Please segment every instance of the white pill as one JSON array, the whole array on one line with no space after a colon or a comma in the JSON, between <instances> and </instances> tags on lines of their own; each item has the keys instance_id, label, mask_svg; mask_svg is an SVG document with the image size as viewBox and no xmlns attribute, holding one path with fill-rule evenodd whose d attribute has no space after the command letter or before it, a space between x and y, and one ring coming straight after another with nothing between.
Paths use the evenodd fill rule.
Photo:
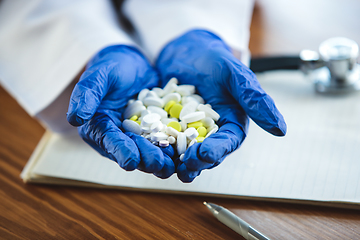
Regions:
<instances>
[{"instance_id":1,"label":"white pill","mask_svg":"<svg viewBox=\"0 0 360 240\"><path fill-rule=\"evenodd\" d=\"M178 119L173 117L174 118L168 118L173 121L178 122Z\"/></svg>"},{"instance_id":2,"label":"white pill","mask_svg":"<svg viewBox=\"0 0 360 240\"><path fill-rule=\"evenodd\" d=\"M140 135L142 131L142 130L139 124L134 121L131 120L125 119L122 124L122 126L125 132L131 132L135 134Z\"/></svg>"},{"instance_id":3,"label":"white pill","mask_svg":"<svg viewBox=\"0 0 360 240\"><path fill-rule=\"evenodd\" d=\"M152 113L148 110L146 109L142 111L141 110L140 116L143 117L146 115Z\"/></svg>"},{"instance_id":4,"label":"white pill","mask_svg":"<svg viewBox=\"0 0 360 240\"><path fill-rule=\"evenodd\" d=\"M191 97L197 100L199 103L204 104L205 102L203 98L199 95L198 94L195 94L188 96Z\"/></svg>"},{"instance_id":5,"label":"white pill","mask_svg":"<svg viewBox=\"0 0 360 240\"><path fill-rule=\"evenodd\" d=\"M128 106L126 108L124 112L124 118L127 119L128 119L134 115L135 115L139 116L142 111L146 109L143 104L140 100L136 100L138 101L135 101Z\"/></svg>"},{"instance_id":6,"label":"white pill","mask_svg":"<svg viewBox=\"0 0 360 240\"><path fill-rule=\"evenodd\" d=\"M217 127L213 128L206 134L205 138L209 137L210 135L217 132L218 131L218 127L216 128Z\"/></svg>"},{"instance_id":7,"label":"white pill","mask_svg":"<svg viewBox=\"0 0 360 240\"><path fill-rule=\"evenodd\" d=\"M156 113L160 115L162 119L163 118L167 118L168 117L168 113L163 109L161 107L155 106L148 106L147 109L149 111L152 113Z\"/></svg>"},{"instance_id":8,"label":"white pill","mask_svg":"<svg viewBox=\"0 0 360 240\"><path fill-rule=\"evenodd\" d=\"M180 131L177 137L177 143L176 143L178 154L180 155L184 153L185 153L187 145L187 142L185 133L181 132Z\"/></svg>"},{"instance_id":9,"label":"white pill","mask_svg":"<svg viewBox=\"0 0 360 240\"><path fill-rule=\"evenodd\" d=\"M160 140L159 143L160 148L161 147L165 147L169 146L169 141L165 140Z\"/></svg>"},{"instance_id":10,"label":"white pill","mask_svg":"<svg viewBox=\"0 0 360 240\"><path fill-rule=\"evenodd\" d=\"M215 122L214 121L211 117L205 117L205 118L201 120L201 124L202 123L204 127L208 128L214 126Z\"/></svg>"},{"instance_id":11,"label":"white pill","mask_svg":"<svg viewBox=\"0 0 360 240\"><path fill-rule=\"evenodd\" d=\"M173 119L167 118L161 118L161 122L165 125L168 125L169 123L175 121Z\"/></svg>"},{"instance_id":12,"label":"white pill","mask_svg":"<svg viewBox=\"0 0 360 240\"><path fill-rule=\"evenodd\" d=\"M127 106L128 105L132 104L135 100L136 99L132 99L128 100Z\"/></svg>"},{"instance_id":13,"label":"white pill","mask_svg":"<svg viewBox=\"0 0 360 240\"><path fill-rule=\"evenodd\" d=\"M146 127L142 126L141 127L142 132L146 134L150 134L151 132L151 131L150 127Z\"/></svg>"},{"instance_id":14,"label":"white pill","mask_svg":"<svg viewBox=\"0 0 360 240\"><path fill-rule=\"evenodd\" d=\"M208 133L214 129L217 129L213 131L217 132L219 128L218 125L215 124L211 127L207 128L207 131Z\"/></svg>"},{"instance_id":15,"label":"white pill","mask_svg":"<svg viewBox=\"0 0 360 240\"><path fill-rule=\"evenodd\" d=\"M185 85L179 85L176 90L179 94L183 96L187 96L191 95L195 93L195 86L193 85L189 85L183 84Z\"/></svg>"},{"instance_id":16,"label":"white pill","mask_svg":"<svg viewBox=\"0 0 360 240\"><path fill-rule=\"evenodd\" d=\"M155 122L151 125L151 126L150 128L153 133L154 133L158 132L162 130L163 126L162 122L160 120Z\"/></svg>"},{"instance_id":17,"label":"white pill","mask_svg":"<svg viewBox=\"0 0 360 240\"><path fill-rule=\"evenodd\" d=\"M194 144L197 143L196 137L195 139L191 140L189 144L188 143L188 148Z\"/></svg>"},{"instance_id":18,"label":"white pill","mask_svg":"<svg viewBox=\"0 0 360 240\"><path fill-rule=\"evenodd\" d=\"M213 107L209 104L205 104L205 106L209 106L207 107L211 108Z\"/></svg>"},{"instance_id":19,"label":"white pill","mask_svg":"<svg viewBox=\"0 0 360 240\"><path fill-rule=\"evenodd\" d=\"M168 139L167 139L170 144L174 144L176 142L176 138L172 136L169 136Z\"/></svg>"},{"instance_id":20,"label":"white pill","mask_svg":"<svg viewBox=\"0 0 360 240\"><path fill-rule=\"evenodd\" d=\"M155 113L152 113L145 115L142 120L141 125L145 127L149 127L155 122L159 121L161 118L161 116L159 114Z\"/></svg>"},{"instance_id":21,"label":"white pill","mask_svg":"<svg viewBox=\"0 0 360 240\"><path fill-rule=\"evenodd\" d=\"M170 101L176 101L174 102L179 103L181 100L181 95L179 93L171 92L173 93L166 94L162 99L164 103L164 105Z\"/></svg>"},{"instance_id":22,"label":"white pill","mask_svg":"<svg viewBox=\"0 0 360 240\"><path fill-rule=\"evenodd\" d=\"M183 122L188 123L199 121L204 118L206 117L205 114L205 112L199 111L200 112L195 112L185 115L182 119Z\"/></svg>"},{"instance_id":23,"label":"white pill","mask_svg":"<svg viewBox=\"0 0 360 240\"><path fill-rule=\"evenodd\" d=\"M158 142L162 140L167 140L168 136L167 134L160 132L156 132L158 133L151 134L151 139L152 141L156 141Z\"/></svg>"},{"instance_id":24,"label":"white pill","mask_svg":"<svg viewBox=\"0 0 360 240\"><path fill-rule=\"evenodd\" d=\"M177 78L173 77L167 82L167 86L169 84L173 84L173 83L177 85L178 83L178 82ZM164 89L166 86L165 84Z\"/></svg>"},{"instance_id":25,"label":"white pill","mask_svg":"<svg viewBox=\"0 0 360 240\"><path fill-rule=\"evenodd\" d=\"M162 108L164 105L164 103L162 99L156 96L157 97L147 97L143 99L143 104L146 106L156 106Z\"/></svg>"},{"instance_id":26,"label":"white pill","mask_svg":"<svg viewBox=\"0 0 360 240\"><path fill-rule=\"evenodd\" d=\"M184 132L187 128L187 123L186 123L182 121L179 122L181 126L181 131L183 131Z\"/></svg>"},{"instance_id":27,"label":"white pill","mask_svg":"<svg viewBox=\"0 0 360 240\"><path fill-rule=\"evenodd\" d=\"M206 116L211 117L213 120L218 121L220 117L220 115L215 111L209 107L205 105L201 104L199 104L197 108L200 112L201 111L205 112Z\"/></svg>"},{"instance_id":28,"label":"white pill","mask_svg":"<svg viewBox=\"0 0 360 240\"><path fill-rule=\"evenodd\" d=\"M192 140L196 138L197 136L198 138L199 133L195 128L191 127L189 128L187 128L184 132L189 140Z\"/></svg>"},{"instance_id":29,"label":"white pill","mask_svg":"<svg viewBox=\"0 0 360 240\"><path fill-rule=\"evenodd\" d=\"M144 89L143 89L139 92L138 96L138 100L143 101L143 100L147 94L150 90L146 88Z\"/></svg>"},{"instance_id":30,"label":"white pill","mask_svg":"<svg viewBox=\"0 0 360 240\"><path fill-rule=\"evenodd\" d=\"M183 161L185 153L184 155L184 153L180 155L179 158L180 161Z\"/></svg>"},{"instance_id":31,"label":"white pill","mask_svg":"<svg viewBox=\"0 0 360 240\"><path fill-rule=\"evenodd\" d=\"M174 137L177 137L179 133L180 132L175 129L171 127L166 127L165 132L167 134Z\"/></svg>"},{"instance_id":32,"label":"white pill","mask_svg":"<svg viewBox=\"0 0 360 240\"><path fill-rule=\"evenodd\" d=\"M155 97L159 98L157 94L155 93L157 92L152 91L148 91L144 98L144 99L148 97Z\"/></svg>"},{"instance_id":33,"label":"white pill","mask_svg":"<svg viewBox=\"0 0 360 240\"><path fill-rule=\"evenodd\" d=\"M163 97L164 92L163 89L156 87L155 87L151 90L156 93L158 97Z\"/></svg>"},{"instance_id":34,"label":"white pill","mask_svg":"<svg viewBox=\"0 0 360 240\"><path fill-rule=\"evenodd\" d=\"M191 102L187 102L184 106L183 104L183 107L180 113L179 118L182 120L183 117L188 114L196 111L199 104L197 101L189 101Z\"/></svg>"},{"instance_id":35,"label":"white pill","mask_svg":"<svg viewBox=\"0 0 360 240\"><path fill-rule=\"evenodd\" d=\"M166 95L175 91L176 91L177 87L177 84L173 82L171 82L169 81L163 89L164 92L164 96L166 96Z\"/></svg>"}]
</instances>

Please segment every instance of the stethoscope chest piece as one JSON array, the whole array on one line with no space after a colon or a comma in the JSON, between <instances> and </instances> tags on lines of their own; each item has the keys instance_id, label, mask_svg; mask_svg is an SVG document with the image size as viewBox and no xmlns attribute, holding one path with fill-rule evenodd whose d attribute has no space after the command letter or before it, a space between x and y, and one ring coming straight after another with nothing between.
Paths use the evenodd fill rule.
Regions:
<instances>
[{"instance_id":1,"label":"stethoscope chest piece","mask_svg":"<svg viewBox=\"0 0 360 240\"><path fill-rule=\"evenodd\" d=\"M322 93L343 93L356 91L360 90L360 65L356 63L357 58L359 54L359 47L355 41L341 37L334 38L331 38L321 43L319 50L319 54L316 52L308 50L304 50L299 54L302 61L301 69L307 74L314 84L316 91Z\"/></svg>"}]
</instances>

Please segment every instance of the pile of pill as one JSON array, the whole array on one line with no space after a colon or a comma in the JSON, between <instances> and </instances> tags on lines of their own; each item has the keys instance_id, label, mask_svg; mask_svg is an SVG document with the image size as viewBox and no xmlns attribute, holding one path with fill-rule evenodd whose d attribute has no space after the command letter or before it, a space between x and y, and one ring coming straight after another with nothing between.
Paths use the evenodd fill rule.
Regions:
<instances>
[{"instance_id":1,"label":"pile of pill","mask_svg":"<svg viewBox=\"0 0 360 240\"><path fill-rule=\"evenodd\" d=\"M187 148L197 142L202 142L205 138L218 131L218 127L215 122L220 118L219 114L211 108L210 104L205 104L203 98L195 93L195 86L191 85L178 85L177 78L171 78L163 89L156 87L150 90L146 89L141 90L138 95L137 100L133 99L129 100L128 104L124 112L124 120L122 126L125 132L131 132L143 136L154 144L162 147L166 147L170 144L176 146L177 151L180 156L181 161Z\"/></svg>"}]
</instances>

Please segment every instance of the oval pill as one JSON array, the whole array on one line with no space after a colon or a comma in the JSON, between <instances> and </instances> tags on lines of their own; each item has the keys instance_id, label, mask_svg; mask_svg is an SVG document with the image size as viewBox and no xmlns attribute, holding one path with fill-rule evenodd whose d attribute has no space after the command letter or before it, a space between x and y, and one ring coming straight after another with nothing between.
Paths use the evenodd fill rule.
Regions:
<instances>
[{"instance_id":1,"label":"oval pill","mask_svg":"<svg viewBox=\"0 0 360 240\"><path fill-rule=\"evenodd\" d=\"M173 122L168 123L167 126L170 127L171 127L179 132L180 132L182 128L179 122L171 121Z\"/></svg>"},{"instance_id":2,"label":"oval pill","mask_svg":"<svg viewBox=\"0 0 360 240\"><path fill-rule=\"evenodd\" d=\"M167 140L168 136L167 134L160 132L158 132L156 133L151 136L151 140L159 142L159 141L163 140Z\"/></svg>"},{"instance_id":3,"label":"oval pill","mask_svg":"<svg viewBox=\"0 0 360 240\"><path fill-rule=\"evenodd\" d=\"M145 88L141 90L138 95L138 100L143 101L143 100L147 94L150 90L146 88Z\"/></svg>"},{"instance_id":4,"label":"oval pill","mask_svg":"<svg viewBox=\"0 0 360 240\"><path fill-rule=\"evenodd\" d=\"M179 156L179 160L182 161L183 161L184 157L185 154L183 153Z\"/></svg>"},{"instance_id":5,"label":"oval pill","mask_svg":"<svg viewBox=\"0 0 360 240\"><path fill-rule=\"evenodd\" d=\"M206 117L205 114L205 112L199 111L200 112L195 112L185 115L182 120L183 121L187 123L189 123L199 121L204 118Z\"/></svg>"},{"instance_id":6,"label":"oval pill","mask_svg":"<svg viewBox=\"0 0 360 240\"><path fill-rule=\"evenodd\" d=\"M135 134L140 135L142 131L140 125L134 121L126 119L125 119L122 124L122 126L125 132L131 132Z\"/></svg>"},{"instance_id":7,"label":"oval pill","mask_svg":"<svg viewBox=\"0 0 360 240\"><path fill-rule=\"evenodd\" d=\"M198 102L202 104L206 103L205 102L203 98L199 95L198 94L194 94L187 97L192 97L194 99Z\"/></svg>"},{"instance_id":8,"label":"oval pill","mask_svg":"<svg viewBox=\"0 0 360 240\"><path fill-rule=\"evenodd\" d=\"M177 92L183 96L188 96L195 93L195 86L193 85L189 85L185 84L183 85L179 85L176 90Z\"/></svg>"},{"instance_id":9,"label":"oval pill","mask_svg":"<svg viewBox=\"0 0 360 240\"><path fill-rule=\"evenodd\" d=\"M165 104L169 102L169 101L173 101L177 103L179 103L181 99L181 95L179 93L173 92L174 93L170 93L166 95L162 98L162 100L164 103Z\"/></svg>"},{"instance_id":10,"label":"oval pill","mask_svg":"<svg viewBox=\"0 0 360 240\"><path fill-rule=\"evenodd\" d=\"M201 124L202 123L204 127L208 128L214 126L215 122L214 121L211 117L205 117L205 118L201 120Z\"/></svg>"},{"instance_id":11,"label":"oval pill","mask_svg":"<svg viewBox=\"0 0 360 240\"><path fill-rule=\"evenodd\" d=\"M188 114L196 111L199 104L198 102L194 101L190 101L185 104L184 104L179 116L179 117L182 121L182 118Z\"/></svg>"},{"instance_id":12,"label":"oval pill","mask_svg":"<svg viewBox=\"0 0 360 240\"><path fill-rule=\"evenodd\" d=\"M156 106L162 108L164 105L164 103L162 99L156 96L157 97L147 97L143 99L143 104L146 106Z\"/></svg>"},{"instance_id":13,"label":"oval pill","mask_svg":"<svg viewBox=\"0 0 360 240\"><path fill-rule=\"evenodd\" d=\"M208 116L212 118L213 120L218 121L220 117L220 115L218 113L208 106L201 104L199 104L197 108L200 112L201 111L205 112L206 116Z\"/></svg>"},{"instance_id":14,"label":"oval pill","mask_svg":"<svg viewBox=\"0 0 360 240\"><path fill-rule=\"evenodd\" d=\"M163 93L164 91L164 96L175 91L177 88L177 84L173 82L169 81L163 89L164 90Z\"/></svg>"},{"instance_id":15,"label":"oval pill","mask_svg":"<svg viewBox=\"0 0 360 240\"><path fill-rule=\"evenodd\" d=\"M158 87L154 87L151 91L152 91L156 93L158 97L163 97L164 92L163 89L162 89Z\"/></svg>"},{"instance_id":16,"label":"oval pill","mask_svg":"<svg viewBox=\"0 0 360 240\"><path fill-rule=\"evenodd\" d=\"M180 131L177 137L177 141L176 143L178 154L180 155L186 151L187 142L185 133L181 132Z\"/></svg>"},{"instance_id":17,"label":"oval pill","mask_svg":"<svg viewBox=\"0 0 360 240\"><path fill-rule=\"evenodd\" d=\"M171 117L178 118L179 118L180 113L183 107L181 104L175 103L177 104L175 104L171 107L169 112Z\"/></svg>"},{"instance_id":18,"label":"oval pill","mask_svg":"<svg viewBox=\"0 0 360 240\"><path fill-rule=\"evenodd\" d=\"M178 136L179 133L180 132L175 129L171 127L167 127L165 130L165 133L171 136L176 137Z\"/></svg>"},{"instance_id":19,"label":"oval pill","mask_svg":"<svg viewBox=\"0 0 360 240\"><path fill-rule=\"evenodd\" d=\"M168 114L165 110L160 107L156 106L148 106L147 109L149 111L152 113L156 113L160 115L162 119L163 118L167 118Z\"/></svg>"},{"instance_id":20,"label":"oval pill","mask_svg":"<svg viewBox=\"0 0 360 240\"><path fill-rule=\"evenodd\" d=\"M139 116L142 111L146 109L142 102L143 101L138 100L134 101L134 102L127 106L124 112L124 117L125 119L129 119L130 117L134 115L138 115Z\"/></svg>"}]
</instances>

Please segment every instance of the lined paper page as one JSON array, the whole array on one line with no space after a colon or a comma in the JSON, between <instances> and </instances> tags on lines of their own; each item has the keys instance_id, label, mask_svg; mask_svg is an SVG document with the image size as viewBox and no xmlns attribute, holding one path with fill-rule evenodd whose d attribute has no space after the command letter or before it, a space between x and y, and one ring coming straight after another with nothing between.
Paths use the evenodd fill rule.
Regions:
<instances>
[{"instance_id":1,"label":"lined paper page","mask_svg":"<svg viewBox=\"0 0 360 240\"><path fill-rule=\"evenodd\" d=\"M294 71L277 71L258 75L259 80L264 89L273 97L279 109L283 114L288 126L288 132L286 136L281 138L270 135L251 122L248 135L242 146L217 167L213 169L204 171L190 184L181 183L175 175L165 180L161 180L150 174L146 174L139 171L126 172L115 163L101 156L84 143L76 134L67 136L53 135L39 158L38 163L32 171L36 174L97 183L106 185L161 190L222 194L238 196L276 198L324 201L360 202L360 93L337 96L327 96L316 94L313 89L312 84L306 80L300 72Z\"/></svg>"}]
</instances>

